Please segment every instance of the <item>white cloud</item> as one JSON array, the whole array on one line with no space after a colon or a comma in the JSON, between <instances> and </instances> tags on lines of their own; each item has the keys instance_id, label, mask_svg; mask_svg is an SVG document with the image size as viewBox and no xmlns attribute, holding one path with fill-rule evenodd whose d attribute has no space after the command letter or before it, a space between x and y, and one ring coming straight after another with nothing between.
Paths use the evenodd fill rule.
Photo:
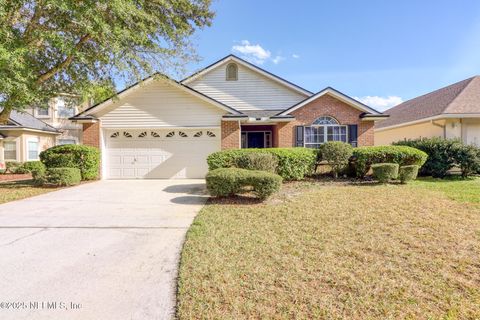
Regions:
<instances>
[{"instance_id":1,"label":"white cloud","mask_svg":"<svg viewBox=\"0 0 480 320\"><path fill-rule=\"evenodd\" d=\"M292 54L292 58L298 59L299 57L300 59L300 55L296 54Z\"/></svg>"},{"instance_id":2,"label":"white cloud","mask_svg":"<svg viewBox=\"0 0 480 320\"><path fill-rule=\"evenodd\" d=\"M397 96L379 97L381 96L366 96L362 97L355 97L355 99L379 111L384 111L399 104L403 102L403 100L401 97Z\"/></svg>"},{"instance_id":3,"label":"white cloud","mask_svg":"<svg viewBox=\"0 0 480 320\"><path fill-rule=\"evenodd\" d=\"M271 52L265 49L258 44L252 44L247 40L242 40L241 44L232 46L232 51L241 54L243 59L244 58L247 60L258 64L262 64L271 57Z\"/></svg>"},{"instance_id":4,"label":"white cloud","mask_svg":"<svg viewBox=\"0 0 480 320\"><path fill-rule=\"evenodd\" d=\"M276 57L272 59L272 62L275 64L277 64L286 59L285 57L278 55Z\"/></svg>"}]
</instances>

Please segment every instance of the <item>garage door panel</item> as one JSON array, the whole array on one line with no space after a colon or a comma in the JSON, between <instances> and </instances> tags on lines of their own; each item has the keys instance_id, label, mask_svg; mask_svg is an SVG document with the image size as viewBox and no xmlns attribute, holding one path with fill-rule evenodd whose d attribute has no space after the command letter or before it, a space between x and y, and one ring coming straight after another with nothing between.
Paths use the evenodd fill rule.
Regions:
<instances>
[{"instance_id":1,"label":"garage door panel","mask_svg":"<svg viewBox=\"0 0 480 320\"><path fill-rule=\"evenodd\" d=\"M106 142L106 164L107 178L114 179L122 179L189 178L203 178L208 170L206 159L210 153L220 150L220 130L209 129L210 136L206 134L207 130L195 129L189 130L185 129L179 130L154 130L155 134L150 133L150 129L140 129L141 133L146 131L148 134L142 134L126 129L131 137L123 134L120 128L115 138L110 138L113 132L105 132ZM183 137L179 134L183 131ZM173 132L173 136L167 137Z\"/></svg>"}]
</instances>

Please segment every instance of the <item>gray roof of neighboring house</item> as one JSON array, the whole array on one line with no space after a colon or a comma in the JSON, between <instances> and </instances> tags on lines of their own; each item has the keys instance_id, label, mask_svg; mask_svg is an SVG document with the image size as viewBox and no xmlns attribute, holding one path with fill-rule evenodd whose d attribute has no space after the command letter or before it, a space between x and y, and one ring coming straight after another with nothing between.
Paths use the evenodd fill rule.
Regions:
<instances>
[{"instance_id":1,"label":"gray roof of neighboring house","mask_svg":"<svg viewBox=\"0 0 480 320\"><path fill-rule=\"evenodd\" d=\"M390 117L376 124L376 128L384 128L443 114L480 114L480 76L476 76L429 93L407 101L400 104L384 112L384 114L388 114Z\"/></svg>"},{"instance_id":2,"label":"gray roof of neighboring house","mask_svg":"<svg viewBox=\"0 0 480 320\"><path fill-rule=\"evenodd\" d=\"M44 131L54 133L59 133L60 131L44 122L27 113L20 112L13 110L10 116L10 123L7 125L0 125L0 129L8 129L19 128L32 129Z\"/></svg>"}]
</instances>

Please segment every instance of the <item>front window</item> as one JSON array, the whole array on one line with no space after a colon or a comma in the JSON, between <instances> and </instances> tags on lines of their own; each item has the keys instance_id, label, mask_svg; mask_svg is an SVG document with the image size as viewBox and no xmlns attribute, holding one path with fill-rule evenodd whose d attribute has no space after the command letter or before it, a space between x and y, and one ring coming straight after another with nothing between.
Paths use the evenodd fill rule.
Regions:
<instances>
[{"instance_id":1,"label":"front window","mask_svg":"<svg viewBox=\"0 0 480 320\"><path fill-rule=\"evenodd\" d=\"M74 139L59 139L57 143L57 145L61 145L76 144L76 140Z\"/></svg>"},{"instance_id":2,"label":"front window","mask_svg":"<svg viewBox=\"0 0 480 320\"><path fill-rule=\"evenodd\" d=\"M16 142L14 141L5 141L3 142L4 150L4 159L8 161L17 161L17 153Z\"/></svg>"},{"instance_id":3,"label":"front window","mask_svg":"<svg viewBox=\"0 0 480 320\"><path fill-rule=\"evenodd\" d=\"M57 102L57 117L60 118L69 118L74 116L75 114L75 109L73 106L73 105L65 103L64 99L58 99Z\"/></svg>"},{"instance_id":4,"label":"front window","mask_svg":"<svg viewBox=\"0 0 480 320\"><path fill-rule=\"evenodd\" d=\"M47 118L51 115L50 114L48 106L47 108L37 108L36 111L37 117Z\"/></svg>"},{"instance_id":5,"label":"front window","mask_svg":"<svg viewBox=\"0 0 480 320\"><path fill-rule=\"evenodd\" d=\"M305 147L314 148L318 148L322 144L329 141L338 141L347 142L347 126L340 125L338 121L332 117L323 116L317 119L313 122L311 126L305 126L304 131L305 140L304 143Z\"/></svg>"},{"instance_id":6,"label":"front window","mask_svg":"<svg viewBox=\"0 0 480 320\"><path fill-rule=\"evenodd\" d=\"M29 140L27 144L28 152L28 160L38 160L39 158L39 142L34 140Z\"/></svg>"}]
</instances>

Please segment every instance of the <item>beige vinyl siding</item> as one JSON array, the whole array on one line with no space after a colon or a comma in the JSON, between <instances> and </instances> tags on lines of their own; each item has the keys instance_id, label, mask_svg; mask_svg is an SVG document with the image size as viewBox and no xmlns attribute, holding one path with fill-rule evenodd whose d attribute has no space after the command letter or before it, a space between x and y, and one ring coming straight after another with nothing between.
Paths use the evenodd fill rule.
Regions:
<instances>
[{"instance_id":1,"label":"beige vinyl siding","mask_svg":"<svg viewBox=\"0 0 480 320\"><path fill-rule=\"evenodd\" d=\"M226 62L202 76L188 84L190 87L238 110L259 110L264 109L271 110L287 108L305 99L308 95L303 95L262 75L255 72L237 63L238 69L238 81L226 81L226 66L229 64Z\"/></svg>"},{"instance_id":2,"label":"beige vinyl siding","mask_svg":"<svg viewBox=\"0 0 480 320\"><path fill-rule=\"evenodd\" d=\"M221 116L227 112L214 106L171 85L160 80L155 80L140 87L128 95L113 103L113 105L100 112L100 114L96 114L101 120L103 128L130 128L161 127L206 127L219 126L221 122Z\"/></svg>"},{"instance_id":3,"label":"beige vinyl siding","mask_svg":"<svg viewBox=\"0 0 480 320\"><path fill-rule=\"evenodd\" d=\"M444 129L438 126L433 125L431 122L422 123L401 127L378 131L375 131L374 136L375 145L388 145L394 142L406 139L428 138L433 137L444 137Z\"/></svg>"}]
</instances>

